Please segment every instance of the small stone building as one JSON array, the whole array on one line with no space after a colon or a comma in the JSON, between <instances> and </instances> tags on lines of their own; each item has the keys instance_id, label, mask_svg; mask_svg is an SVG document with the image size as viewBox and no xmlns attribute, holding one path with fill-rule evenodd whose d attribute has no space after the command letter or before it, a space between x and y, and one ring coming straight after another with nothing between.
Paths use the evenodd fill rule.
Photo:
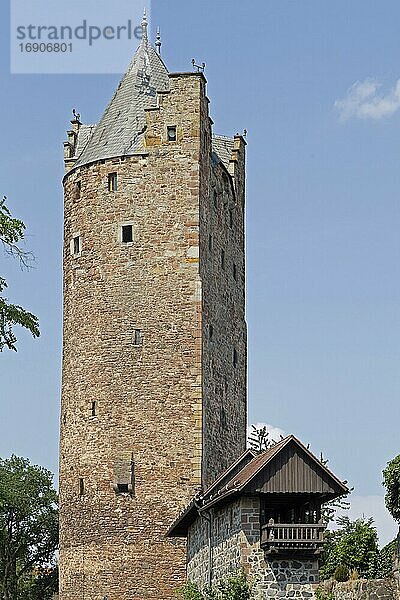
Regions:
<instances>
[{"instance_id":1,"label":"small stone building","mask_svg":"<svg viewBox=\"0 0 400 600\"><path fill-rule=\"evenodd\" d=\"M348 488L297 439L292 434L258 456L249 449L200 496L195 497L169 530L168 537L187 537L187 578L201 587L210 586L243 568L253 582L253 598L311 598L318 579L318 559L323 546L324 525L321 518L321 508L324 503L348 492Z\"/></svg>"}]
</instances>

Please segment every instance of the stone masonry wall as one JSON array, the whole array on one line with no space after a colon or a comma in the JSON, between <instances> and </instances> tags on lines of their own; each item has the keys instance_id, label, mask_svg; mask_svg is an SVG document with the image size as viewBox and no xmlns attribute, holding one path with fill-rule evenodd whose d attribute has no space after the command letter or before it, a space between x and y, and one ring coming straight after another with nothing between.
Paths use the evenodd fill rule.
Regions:
<instances>
[{"instance_id":1,"label":"stone masonry wall","mask_svg":"<svg viewBox=\"0 0 400 600\"><path fill-rule=\"evenodd\" d=\"M400 596L400 589L395 577L386 579L364 580L362 579L340 583L336 582L323 582L321 586L323 590L331 591L334 600L399 600Z\"/></svg>"},{"instance_id":2,"label":"stone masonry wall","mask_svg":"<svg viewBox=\"0 0 400 600\"><path fill-rule=\"evenodd\" d=\"M213 177L205 157L210 153L210 125L206 111L205 82L201 74L171 76L171 92L160 95L159 108L147 112L146 152L137 156L100 161L71 171L65 179L64 309L64 333L60 457L60 600L97 600L107 594L108 600L168 600L175 597L174 591L185 579L185 544L165 539L166 530L202 483L206 479L233 460L244 444L246 416L242 390L236 405L234 388L229 394L224 420L216 426L209 414L219 411L219 398L214 403L208 385L203 384L203 365L212 362L211 354L228 356L225 342L231 351L236 313L217 317L218 343L211 349L204 340L203 306L212 293L211 305L218 305L219 285L208 282L219 277L218 269L199 264L199 247L203 245L200 206L206 202L204 180ZM218 447L215 464L208 458L204 467L205 447L226 432L227 443ZM121 244L121 225L133 224L134 242ZM117 172L118 190L110 193L107 187L108 174ZM167 142L166 126L177 125L178 142ZM71 244L75 236L80 236L81 251L73 256ZM117 483L132 486L132 492L116 493ZM135 345L135 330L141 330L142 342ZM229 334L226 342L221 334L225 325ZM229 284L222 283L220 288L226 295ZM238 325L238 337L244 331L242 321ZM218 359L223 377L224 359ZM240 376L240 385L245 384L245 376ZM240 373L244 369L242 350ZM226 377L232 380L232 366Z\"/></svg>"},{"instance_id":3,"label":"stone masonry wall","mask_svg":"<svg viewBox=\"0 0 400 600\"><path fill-rule=\"evenodd\" d=\"M203 304L202 322L203 334L203 405L204 409L203 454L203 483L209 486L246 448L247 400L246 396L247 336L245 317L245 264L244 241L244 188L242 181L244 174L245 148L243 140L239 137L235 139L238 157L231 162L233 179L222 164L212 161L207 193L201 194L200 219L200 270L202 282Z\"/></svg>"},{"instance_id":4,"label":"stone masonry wall","mask_svg":"<svg viewBox=\"0 0 400 600\"><path fill-rule=\"evenodd\" d=\"M187 579L196 583L201 587L213 585L230 574L236 572L240 567L241 501L232 502L229 507L219 510L212 510L199 517L191 527L188 534L187 567ZM210 564L210 521L211 523L211 578L209 568Z\"/></svg>"},{"instance_id":5,"label":"stone masonry wall","mask_svg":"<svg viewBox=\"0 0 400 600\"><path fill-rule=\"evenodd\" d=\"M252 585L252 599L258 600L273 598L308 600L315 598L315 589L318 582L318 562L314 560L268 558L260 546L260 524L259 520L260 508L258 498L243 498L217 511L210 511L212 515L212 585L234 573L241 568L245 570ZM188 539L188 555L187 578L202 587L209 584L209 522L202 516L190 528Z\"/></svg>"}]
</instances>

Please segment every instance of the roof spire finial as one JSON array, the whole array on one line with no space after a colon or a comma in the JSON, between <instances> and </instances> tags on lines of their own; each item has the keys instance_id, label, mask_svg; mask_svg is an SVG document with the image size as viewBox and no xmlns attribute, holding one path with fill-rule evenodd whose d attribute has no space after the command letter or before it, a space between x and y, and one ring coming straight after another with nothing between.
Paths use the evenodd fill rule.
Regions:
<instances>
[{"instance_id":1,"label":"roof spire finial","mask_svg":"<svg viewBox=\"0 0 400 600\"><path fill-rule=\"evenodd\" d=\"M144 10L142 22L141 24L142 28L142 40L144 40L147 44L148 40L148 25L146 8L144 8Z\"/></svg>"},{"instance_id":2,"label":"roof spire finial","mask_svg":"<svg viewBox=\"0 0 400 600\"><path fill-rule=\"evenodd\" d=\"M161 47L162 43L161 40L160 27L157 27L157 31L156 40L155 44L157 53L160 55L161 55Z\"/></svg>"}]
</instances>

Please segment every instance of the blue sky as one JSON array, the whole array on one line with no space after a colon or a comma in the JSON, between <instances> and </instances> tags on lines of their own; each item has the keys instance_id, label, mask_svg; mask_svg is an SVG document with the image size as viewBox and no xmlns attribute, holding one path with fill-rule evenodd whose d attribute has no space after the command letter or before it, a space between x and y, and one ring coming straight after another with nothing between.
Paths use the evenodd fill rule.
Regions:
<instances>
[{"instance_id":1,"label":"blue sky","mask_svg":"<svg viewBox=\"0 0 400 600\"><path fill-rule=\"evenodd\" d=\"M204 1L198 3L174 0L153 2L152 27L162 25L163 57L171 71L191 70L191 57L205 63L215 133L230 135L248 129L247 232L247 315L249 330L249 421L265 422L297 435L317 454L322 450L337 474L354 485L357 498L376 498L376 507L382 504L381 470L389 459L399 453L398 436L400 417L400 235L399 169L400 143L399 36L400 4L393 0L337 0L332 3L309 0ZM4 352L0 357L0 457L14 452L56 471L60 385L61 327L62 148L72 108L77 105L86 123L98 120L120 77L109 75L9 75L9 13L6 1L0 5L1 41L0 67L1 149L1 194L8 195L10 208L28 225L27 245L36 255L35 269L23 274L11 260L1 257L1 273L9 279L9 297L40 315L42 335L38 342L21 332L18 353ZM395 527L386 523L383 537L391 535ZM374 512L373 501L367 500L364 510Z\"/></svg>"}]
</instances>

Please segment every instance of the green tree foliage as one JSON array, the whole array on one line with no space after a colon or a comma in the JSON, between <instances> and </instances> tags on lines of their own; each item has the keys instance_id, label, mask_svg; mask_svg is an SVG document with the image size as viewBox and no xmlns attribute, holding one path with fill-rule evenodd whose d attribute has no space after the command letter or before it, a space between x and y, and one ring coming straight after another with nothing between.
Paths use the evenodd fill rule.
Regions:
<instances>
[{"instance_id":1,"label":"green tree foliage","mask_svg":"<svg viewBox=\"0 0 400 600\"><path fill-rule=\"evenodd\" d=\"M377 560L377 567L376 578L384 578L388 577L392 574L395 556L396 556L397 543L397 539L395 539L382 548L379 552Z\"/></svg>"},{"instance_id":2,"label":"green tree foliage","mask_svg":"<svg viewBox=\"0 0 400 600\"><path fill-rule=\"evenodd\" d=\"M256 454L260 454L277 443L274 439L270 439L270 435L268 431L266 426L258 428L254 425L251 426L252 429L248 437L248 444L249 448L255 452Z\"/></svg>"},{"instance_id":3,"label":"green tree foliage","mask_svg":"<svg viewBox=\"0 0 400 600\"><path fill-rule=\"evenodd\" d=\"M225 581L221 582L216 589L216 600L249 600L251 592L245 573L241 572L240 574L231 577Z\"/></svg>"},{"instance_id":4,"label":"green tree foliage","mask_svg":"<svg viewBox=\"0 0 400 600\"><path fill-rule=\"evenodd\" d=\"M348 492L336 498L325 503L322 507L321 516L322 520L326 525L334 521L337 510L349 510L350 506L350 502L348 502L347 498L354 488L351 488ZM327 466L329 461L328 459L324 458L322 452L320 456L320 461L323 466Z\"/></svg>"},{"instance_id":5,"label":"green tree foliage","mask_svg":"<svg viewBox=\"0 0 400 600\"><path fill-rule=\"evenodd\" d=\"M221 582L211 590L207 589L200 591L197 585L189 581L178 593L183 600L250 600L251 594L251 589L244 572L241 572L236 575L231 576L226 580Z\"/></svg>"},{"instance_id":6,"label":"green tree foliage","mask_svg":"<svg viewBox=\"0 0 400 600\"><path fill-rule=\"evenodd\" d=\"M3 294L7 287L7 283L4 278L0 277L0 352L5 348L11 349L16 351L16 345L17 339L13 329L16 325L21 326L30 331L33 337L40 336L38 318L18 305L10 304ZM6 197L0 200L0 241L5 252L18 259L21 267L28 267L33 255L22 250L19 244L24 238L25 226L21 220L13 218L5 203Z\"/></svg>"},{"instance_id":7,"label":"green tree foliage","mask_svg":"<svg viewBox=\"0 0 400 600\"><path fill-rule=\"evenodd\" d=\"M333 576L337 567L340 565L346 566L349 571L356 570L360 577L369 578L374 578L376 574L378 554L378 546L377 531L373 524L373 519L367 519L361 518L351 522L348 517L342 517L337 520L340 527L337 531L327 531L325 535L325 543L320 565L320 572L322 580Z\"/></svg>"},{"instance_id":8,"label":"green tree foliage","mask_svg":"<svg viewBox=\"0 0 400 600\"><path fill-rule=\"evenodd\" d=\"M58 518L57 495L53 487L51 472L43 468L31 465L27 459L12 456L8 459L0 459L0 592L5 600L48 600L57 588L57 581L55 553L58 547Z\"/></svg>"},{"instance_id":9,"label":"green tree foliage","mask_svg":"<svg viewBox=\"0 0 400 600\"><path fill-rule=\"evenodd\" d=\"M183 587L178 590L179 596L185 600L204 600L204 595L200 591L196 583L191 582L187 582Z\"/></svg>"},{"instance_id":10,"label":"green tree foliage","mask_svg":"<svg viewBox=\"0 0 400 600\"><path fill-rule=\"evenodd\" d=\"M383 484L386 489L385 502L387 509L395 520L400 523L400 455L398 455L388 463L383 472Z\"/></svg>"},{"instance_id":11,"label":"green tree foliage","mask_svg":"<svg viewBox=\"0 0 400 600\"><path fill-rule=\"evenodd\" d=\"M54 594L58 589L58 567L49 567L51 568L39 569L30 572L21 578L18 585L18 600L52 600Z\"/></svg>"}]
</instances>

